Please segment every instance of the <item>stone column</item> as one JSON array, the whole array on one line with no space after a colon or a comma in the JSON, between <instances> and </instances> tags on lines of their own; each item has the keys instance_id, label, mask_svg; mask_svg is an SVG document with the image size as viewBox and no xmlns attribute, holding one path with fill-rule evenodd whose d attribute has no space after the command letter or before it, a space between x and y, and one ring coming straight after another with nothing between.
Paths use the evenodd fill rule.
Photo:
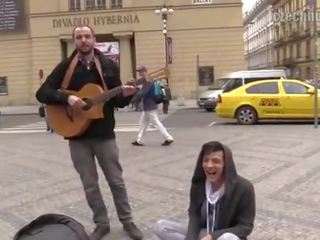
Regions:
<instances>
[{"instance_id":1,"label":"stone column","mask_svg":"<svg viewBox=\"0 0 320 240\"><path fill-rule=\"evenodd\" d=\"M131 79L133 77L132 64L132 56L131 51L130 40L133 36L133 32L114 32L113 35L115 38L119 39L120 60L120 73L121 81L124 83Z\"/></svg>"}]
</instances>

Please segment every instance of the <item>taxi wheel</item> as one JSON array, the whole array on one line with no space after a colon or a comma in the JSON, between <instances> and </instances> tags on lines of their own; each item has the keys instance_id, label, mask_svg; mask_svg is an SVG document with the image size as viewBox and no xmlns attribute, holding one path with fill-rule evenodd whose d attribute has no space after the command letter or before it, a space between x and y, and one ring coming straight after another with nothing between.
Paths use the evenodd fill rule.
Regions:
<instances>
[{"instance_id":1,"label":"taxi wheel","mask_svg":"<svg viewBox=\"0 0 320 240\"><path fill-rule=\"evenodd\" d=\"M255 109L249 106L243 106L238 109L236 113L236 118L238 122L239 123L245 125L255 124L257 122L258 118L257 113Z\"/></svg>"}]
</instances>

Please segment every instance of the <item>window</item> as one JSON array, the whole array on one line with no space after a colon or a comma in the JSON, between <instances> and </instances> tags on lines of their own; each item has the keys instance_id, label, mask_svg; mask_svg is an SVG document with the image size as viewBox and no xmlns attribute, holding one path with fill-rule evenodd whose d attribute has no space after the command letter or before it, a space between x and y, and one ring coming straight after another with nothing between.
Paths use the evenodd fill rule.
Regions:
<instances>
[{"instance_id":1,"label":"window","mask_svg":"<svg viewBox=\"0 0 320 240\"><path fill-rule=\"evenodd\" d=\"M208 86L213 84L214 78L214 67L212 66L201 66L203 67L199 67L199 85L202 86Z\"/></svg>"},{"instance_id":2,"label":"window","mask_svg":"<svg viewBox=\"0 0 320 240\"><path fill-rule=\"evenodd\" d=\"M297 48L297 58L300 58L301 56L301 43L299 42L298 41L296 46Z\"/></svg>"},{"instance_id":3,"label":"window","mask_svg":"<svg viewBox=\"0 0 320 240\"><path fill-rule=\"evenodd\" d=\"M0 95L7 95L8 93L7 78L8 77L0 77Z\"/></svg>"},{"instance_id":4,"label":"window","mask_svg":"<svg viewBox=\"0 0 320 240\"><path fill-rule=\"evenodd\" d=\"M291 59L293 56L293 44L290 44L289 49L289 58Z\"/></svg>"},{"instance_id":5,"label":"window","mask_svg":"<svg viewBox=\"0 0 320 240\"><path fill-rule=\"evenodd\" d=\"M306 43L306 58L308 58L309 59L311 55L311 47L310 40L307 40Z\"/></svg>"},{"instance_id":6,"label":"window","mask_svg":"<svg viewBox=\"0 0 320 240\"><path fill-rule=\"evenodd\" d=\"M192 3L195 4L212 4L213 2L213 0L193 0Z\"/></svg>"},{"instance_id":7,"label":"window","mask_svg":"<svg viewBox=\"0 0 320 240\"><path fill-rule=\"evenodd\" d=\"M86 10L90 10L95 9L96 5L95 7L95 0L86 0Z\"/></svg>"},{"instance_id":8,"label":"window","mask_svg":"<svg viewBox=\"0 0 320 240\"><path fill-rule=\"evenodd\" d=\"M81 10L81 7L80 0L69 0L69 7L70 11L79 10Z\"/></svg>"},{"instance_id":9,"label":"window","mask_svg":"<svg viewBox=\"0 0 320 240\"><path fill-rule=\"evenodd\" d=\"M288 25L288 35L291 35L293 31L293 29L292 22L289 22Z\"/></svg>"},{"instance_id":10,"label":"window","mask_svg":"<svg viewBox=\"0 0 320 240\"><path fill-rule=\"evenodd\" d=\"M97 0L97 8L100 9L105 9L106 7L106 0Z\"/></svg>"},{"instance_id":11,"label":"window","mask_svg":"<svg viewBox=\"0 0 320 240\"><path fill-rule=\"evenodd\" d=\"M276 26L275 28L276 36L276 40L279 40L280 37L279 32L279 26Z\"/></svg>"},{"instance_id":12,"label":"window","mask_svg":"<svg viewBox=\"0 0 320 240\"><path fill-rule=\"evenodd\" d=\"M261 80L270 80L277 79L281 78L281 76L277 76L275 77L261 77L249 78L245 78L244 80L245 84Z\"/></svg>"},{"instance_id":13,"label":"window","mask_svg":"<svg viewBox=\"0 0 320 240\"><path fill-rule=\"evenodd\" d=\"M79 7L75 10L79 10L81 9L80 2L81 2L86 5L82 6L82 9L88 10L105 9L106 9L106 0L71 0L72 1L70 2L79 1Z\"/></svg>"},{"instance_id":14,"label":"window","mask_svg":"<svg viewBox=\"0 0 320 240\"><path fill-rule=\"evenodd\" d=\"M287 58L287 47L286 44L283 48L283 59Z\"/></svg>"},{"instance_id":15,"label":"window","mask_svg":"<svg viewBox=\"0 0 320 240\"><path fill-rule=\"evenodd\" d=\"M111 8L121 8L122 6L122 0L112 0L111 3Z\"/></svg>"},{"instance_id":16,"label":"window","mask_svg":"<svg viewBox=\"0 0 320 240\"><path fill-rule=\"evenodd\" d=\"M284 89L287 94L306 94L308 90L308 88L302 84L293 82L284 82L283 85Z\"/></svg>"},{"instance_id":17,"label":"window","mask_svg":"<svg viewBox=\"0 0 320 240\"><path fill-rule=\"evenodd\" d=\"M278 83L276 82L266 82L268 83L263 83L257 84L246 89L246 93L253 94L275 94L279 93L278 87Z\"/></svg>"},{"instance_id":18,"label":"window","mask_svg":"<svg viewBox=\"0 0 320 240\"><path fill-rule=\"evenodd\" d=\"M306 69L306 79L311 79L312 78L312 74L311 69L312 68L308 67Z\"/></svg>"},{"instance_id":19,"label":"window","mask_svg":"<svg viewBox=\"0 0 320 240\"><path fill-rule=\"evenodd\" d=\"M235 79L231 79L224 85L223 90L223 92L230 92L230 91L239 87L243 85L242 80L242 78L233 78Z\"/></svg>"}]
</instances>

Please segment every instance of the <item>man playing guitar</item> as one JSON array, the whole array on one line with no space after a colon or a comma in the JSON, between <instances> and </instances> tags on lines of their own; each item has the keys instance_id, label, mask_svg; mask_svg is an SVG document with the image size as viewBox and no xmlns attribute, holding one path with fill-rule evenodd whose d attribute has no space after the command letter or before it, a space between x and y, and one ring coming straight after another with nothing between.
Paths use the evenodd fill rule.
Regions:
<instances>
[{"instance_id":1,"label":"man playing guitar","mask_svg":"<svg viewBox=\"0 0 320 240\"><path fill-rule=\"evenodd\" d=\"M65 60L58 64L39 89L36 94L37 99L42 103L47 104L50 110L50 106L57 106L72 112L80 111L88 105L85 100L75 94L68 92L68 90L77 91L83 88L86 84L96 85L106 91L116 88L120 88L120 94L116 94L102 105L103 117L91 120L81 134L66 137L69 141L70 152L74 167L80 176L88 203L93 212L93 219L96 225L95 229L90 236L90 240L100 240L105 235L110 232L110 225L107 210L100 192L98 181L98 176L96 166L96 158L110 186L119 219L123 225L124 229L132 239L139 240L143 238L142 232L138 228L133 222L126 189L122 175L122 169L119 160L118 148L116 144L114 129L115 124L114 113L114 108L127 106L136 90L134 86L125 85L121 86L118 66L114 62L105 58L101 52L94 48L95 38L93 29L89 26L79 26L74 28L73 33L73 38L76 49L69 59ZM70 120L77 122L70 114Z\"/></svg>"}]
</instances>

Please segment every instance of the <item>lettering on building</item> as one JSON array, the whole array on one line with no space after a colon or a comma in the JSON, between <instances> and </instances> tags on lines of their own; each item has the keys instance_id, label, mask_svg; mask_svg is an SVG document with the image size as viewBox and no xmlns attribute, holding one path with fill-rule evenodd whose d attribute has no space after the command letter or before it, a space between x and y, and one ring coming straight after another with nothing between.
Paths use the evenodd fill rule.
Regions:
<instances>
[{"instance_id":1,"label":"lettering on building","mask_svg":"<svg viewBox=\"0 0 320 240\"><path fill-rule=\"evenodd\" d=\"M119 24L131 24L140 23L140 21L138 17L138 15L114 15L110 16L95 16L93 19L93 25L96 26L102 25Z\"/></svg>"},{"instance_id":2,"label":"lettering on building","mask_svg":"<svg viewBox=\"0 0 320 240\"><path fill-rule=\"evenodd\" d=\"M53 19L52 24L53 22L53 28L63 28L74 27L80 25L84 25L101 26L115 24L133 24L140 23L140 21L138 15L126 14L128 15L117 15L99 16L95 16L92 18L85 17L65 18L61 18Z\"/></svg>"},{"instance_id":3,"label":"lettering on building","mask_svg":"<svg viewBox=\"0 0 320 240\"><path fill-rule=\"evenodd\" d=\"M86 17L82 18L78 17L80 18L65 18L53 19L53 28L71 27L74 27L80 25L90 25L90 21L89 18Z\"/></svg>"}]
</instances>

